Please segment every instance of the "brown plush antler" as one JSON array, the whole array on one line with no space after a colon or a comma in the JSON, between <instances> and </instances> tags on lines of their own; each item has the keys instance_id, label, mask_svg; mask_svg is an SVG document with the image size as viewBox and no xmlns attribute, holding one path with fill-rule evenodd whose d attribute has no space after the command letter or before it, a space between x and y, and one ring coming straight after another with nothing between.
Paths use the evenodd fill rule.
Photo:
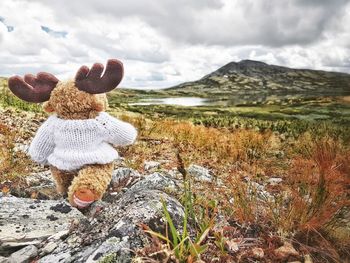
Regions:
<instances>
[{"instance_id":1,"label":"brown plush antler","mask_svg":"<svg viewBox=\"0 0 350 263\"><path fill-rule=\"evenodd\" d=\"M82 66L78 71L75 78L75 82L78 89L87 92L91 94L95 94L104 93L112 90L118 86L123 77L123 64L119 60L113 59L108 60L105 72L101 78L101 73L103 72L104 66L99 63L95 63L90 70L87 66Z\"/></svg>"},{"instance_id":2,"label":"brown plush antler","mask_svg":"<svg viewBox=\"0 0 350 263\"><path fill-rule=\"evenodd\" d=\"M43 102L49 100L51 91L54 89L59 80L53 75L48 73L40 72L35 76L31 74L26 74L23 80L21 77L17 76L10 77L8 81L8 85L11 91L19 98L28 102L32 102L36 103Z\"/></svg>"}]
</instances>

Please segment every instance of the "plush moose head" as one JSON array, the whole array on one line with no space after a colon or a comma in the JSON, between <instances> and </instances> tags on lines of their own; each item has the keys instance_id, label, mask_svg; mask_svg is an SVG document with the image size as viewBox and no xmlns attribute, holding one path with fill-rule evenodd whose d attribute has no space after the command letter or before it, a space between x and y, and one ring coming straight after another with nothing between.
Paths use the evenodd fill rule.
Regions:
<instances>
[{"instance_id":1,"label":"plush moose head","mask_svg":"<svg viewBox=\"0 0 350 263\"><path fill-rule=\"evenodd\" d=\"M14 94L21 99L28 102L37 103L45 102L44 106L44 110L48 112L55 112L57 116L63 119L83 119L94 118L99 112L104 111L107 106L107 102L105 93L116 88L122 79L123 75L123 66L121 62L115 59L112 59L107 62L106 70L102 76L101 75L104 69L103 65L99 63L95 63L90 69L86 66L82 66L78 71L73 81L60 82L56 77L51 74L42 72L36 75L28 74L24 76L24 79L18 76L14 76L9 79L9 87Z\"/></svg>"}]
</instances>

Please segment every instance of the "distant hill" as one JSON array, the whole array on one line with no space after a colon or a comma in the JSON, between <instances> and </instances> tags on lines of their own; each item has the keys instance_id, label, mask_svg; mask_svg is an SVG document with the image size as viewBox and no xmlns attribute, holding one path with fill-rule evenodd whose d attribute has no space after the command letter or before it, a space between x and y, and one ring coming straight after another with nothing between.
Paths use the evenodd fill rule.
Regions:
<instances>
[{"instance_id":1,"label":"distant hill","mask_svg":"<svg viewBox=\"0 0 350 263\"><path fill-rule=\"evenodd\" d=\"M350 94L350 74L306 69L297 69L267 64L262 62L250 60L243 60L239 62L232 62L205 76L198 81L188 82L163 90L167 93L172 94L194 94L199 95L208 94L205 96L218 95L259 94L296 94L296 93L320 95L339 95L341 96Z\"/></svg>"}]
</instances>

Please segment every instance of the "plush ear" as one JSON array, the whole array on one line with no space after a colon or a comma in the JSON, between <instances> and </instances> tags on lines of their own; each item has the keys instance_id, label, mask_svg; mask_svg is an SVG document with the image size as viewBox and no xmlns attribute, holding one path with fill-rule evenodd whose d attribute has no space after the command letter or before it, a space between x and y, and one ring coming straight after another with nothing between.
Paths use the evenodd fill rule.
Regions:
<instances>
[{"instance_id":1,"label":"plush ear","mask_svg":"<svg viewBox=\"0 0 350 263\"><path fill-rule=\"evenodd\" d=\"M50 101L48 101L44 103L43 106L44 111L48 113L51 113L55 111L54 109L49 102Z\"/></svg>"}]
</instances>

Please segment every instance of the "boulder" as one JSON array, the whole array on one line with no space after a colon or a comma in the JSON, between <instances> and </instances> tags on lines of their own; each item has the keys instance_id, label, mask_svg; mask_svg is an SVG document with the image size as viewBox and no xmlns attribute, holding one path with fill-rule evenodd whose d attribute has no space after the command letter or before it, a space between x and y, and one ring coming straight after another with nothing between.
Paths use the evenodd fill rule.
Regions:
<instances>
[{"instance_id":1,"label":"boulder","mask_svg":"<svg viewBox=\"0 0 350 263\"><path fill-rule=\"evenodd\" d=\"M0 216L0 254L7 254L16 250L16 247L21 247L27 245L38 244L48 237L58 232L69 229L71 221L80 219L84 216L77 210L64 201L48 200L37 200L25 198L7 197L1 197Z\"/></svg>"},{"instance_id":2,"label":"boulder","mask_svg":"<svg viewBox=\"0 0 350 263\"><path fill-rule=\"evenodd\" d=\"M177 185L175 180L165 176L162 174L156 172L147 176L142 180L134 184L130 189L132 191L143 189L155 189L163 191L173 191L177 189Z\"/></svg>"},{"instance_id":3,"label":"boulder","mask_svg":"<svg viewBox=\"0 0 350 263\"><path fill-rule=\"evenodd\" d=\"M165 203L168 211L176 225L177 229L181 230L184 214L184 210L181 204L175 199L161 191L157 190L138 189L130 189L107 206L93 218L80 220L75 229L74 228L67 239L56 241L56 248L51 254L44 257L39 260L40 263L57 262L98 262L107 257L117 256L119 262L131 262L132 251L148 244L149 240L143 231L141 226L145 224L153 230L165 234L165 223L163 218L162 205L162 199Z\"/></svg>"},{"instance_id":4,"label":"boulder","mask_svg":"<svg viewBox=\"0 0 350 263\"><path fill-rule=\"evenodd\" d=\"M32 259L37 256L38 252L38 249L33 245L29 245L11 254L11 255L8 259L9 263L29 263L31 259Z\"/></svg>"}]
</instances>

